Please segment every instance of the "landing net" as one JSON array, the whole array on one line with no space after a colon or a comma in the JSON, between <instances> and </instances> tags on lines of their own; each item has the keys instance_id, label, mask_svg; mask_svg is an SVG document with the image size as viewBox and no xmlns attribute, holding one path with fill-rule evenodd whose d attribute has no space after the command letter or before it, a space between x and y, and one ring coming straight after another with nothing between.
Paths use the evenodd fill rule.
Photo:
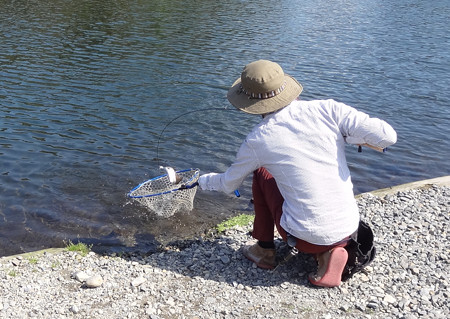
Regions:
<instances>
[{"instance_id":1,"label":"landing net","mask_svg":"<svg viewBox=\"0 0 450 319\"><path fill-rule=\"evenodd\" d=\"M178 211L182 210L191 211L193 208L193 202L197 189L199 174L199 169L188 169L175 172L181 179L176 185L169 180L169 176L166 174L153 178L142 183L137 186L128 193L128 197L133 199L149 210L162 217L169 217L173 215Z\"/></svg>"}]
</instances>

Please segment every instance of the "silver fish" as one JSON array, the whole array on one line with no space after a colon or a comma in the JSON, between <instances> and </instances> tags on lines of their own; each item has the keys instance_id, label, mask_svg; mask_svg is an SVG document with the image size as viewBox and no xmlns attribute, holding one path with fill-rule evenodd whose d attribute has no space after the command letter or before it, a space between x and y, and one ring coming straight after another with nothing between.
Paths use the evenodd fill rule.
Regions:
<instances>
[{"instance_id":1,"label":"silver fish","mask_svg":"<svg viewBox=\"0 0 450 319\"><path fill-rule=\"evenodd\" d=\"M170 182L173 184L178 184L180 181L181 183L182 178L181 176L177 174L175 170L171 167L165 166L167 167L160 166L160 169L162 169L166 171L168 177Z\"/></svg>"}]
</instances>

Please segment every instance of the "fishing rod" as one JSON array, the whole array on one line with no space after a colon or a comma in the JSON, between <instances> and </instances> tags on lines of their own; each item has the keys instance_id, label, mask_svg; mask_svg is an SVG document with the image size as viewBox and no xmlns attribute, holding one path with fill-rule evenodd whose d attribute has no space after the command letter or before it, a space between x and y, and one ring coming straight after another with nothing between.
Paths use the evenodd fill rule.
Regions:
<instances>
[{"instance_id":1,"label":"fishing rod","mask_svg":"<svg viewBox=\"0 0 450 319\"><path fill-rule=\"evenodd\" d=\"M162 169L166 170L168 176L174 183L175 181L175 172L172 173L173 169L170 167L164 167L161 165L161 160L159 157L159 147L162 135L170 124L171 124L178 119L186 115L187 115L198 112L214 110L217 111L227 111L230 109L227 107L220 108L218 107L211 107L209 108L204 108L185 112L177 116L168 122L164 127L160 133L158 138L157 145L157 155L156 159L158 162L160 169ZM192 188L198 186L198 182L196 182L190 185L182 185L181 184L180 189L187 189ZM234 193L236 197L240 197L240 192L236 189Z\"/></svg>"},{"instance_id":2,"label":"fishing rod","mask_svg":"<svg viewBox=\"0 0 450 319\"><path fill-rule=\"evenodd\" d=\"M208 107L210 108L205 108L194 110L188 111L181 114L170 120L164 127L159 134L157 142L156 159L160 167L163 166L159 164L161 164L161 160L159 157L159 148L162 136L169 125L170 125L177 120L182 117L193 113L213 110L218 111L227 111L230 109L227 107L220 108L218 107ZM379 152L385 153L387 150L387 148L382 148L374 146L367 144L359 144L358 147L358 152L362 152L362 146L370 148Z\"/></svg>"},{"instance_id":3,"label":"fishing rod","mask_svg":"<svg viewBox=\"0 0 450 319\"><path fill-rule=\"evenodd\" d=\"M181 114L170 120L164 127L160 133L158 137L157 143L156 158L156 159L160 167L161 161L159 157L159 148L162 136L165 131L168 127L170 125L177 120L183 116L198 112L208 111L212 110L221 111L227 111L230 109L227 107L220 108L218 107L212 107L208 108L204 108L195 110L188 111Z\"/></svg>"},{"instance_id":4,"label":"fishing rod","mask_svg":"<svg viewBox=\"0 0 450 319\"><path fill-rule=\"evenodd\" d=\"M166 170L166 174L158 176L140 184L129 192L127 196L136 200L148 209L155 212L160 216L167 217L172 216L175 212L184 207L185 209L190 210L193 208L193 202L198 184L199 173L199 169L187 169L179 171L175 171L172 167L166 166L160 166L160 169ZM180 118L193 113L213 110L218 111L228 111L227 107L222 108L216 107L210 107L188 111L181 114L170 120L161 131L158 137L157 144L156 159L159 165L162 161L159 157L159 150L161 139L167 127ZM366 144L362 144L357 146L360 153L363 145L378 151L384 152L386 150ZM236 197L240 197L239 190L234 191Z\"/></svg>"}]
</instances>

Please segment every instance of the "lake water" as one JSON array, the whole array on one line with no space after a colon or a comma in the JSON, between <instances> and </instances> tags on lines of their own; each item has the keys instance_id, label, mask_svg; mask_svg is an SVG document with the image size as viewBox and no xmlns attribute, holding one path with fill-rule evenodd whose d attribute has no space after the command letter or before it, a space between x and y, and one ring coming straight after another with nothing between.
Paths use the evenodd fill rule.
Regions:
<instances>
[{"instance_id":1,"label":"lake water","mask_svg":"<svg viewBox=\"0 0 450 319\"><path fill-rule=\"evenodd\" d=\"M448 1L397 0L215 1L109 1L93 0L71 1L7 1L0 0L0 256L50 247L61 247L70 240L91 243L97 250L152 250L157 244L191 236L247 207L251 194L248 179L240 189L241 198L198 190L193 212L179 213L168 219L159 218L127 200L126 193L142 181L161 174L159 165L169 165L179 169L197 167L203 172L222 172L231 163L242 140L259 118L233 110L226 99L227 90L247 63L262 58L278 62L287 73L297 78L304 86L303 99L336 99L389 122L398 131L398 143L383 154L367 149L360 153L349 145L347 153L356 193L449 174L450 36L448 25L450 10ZM204 108L219 108L223 110L208 110L179 115ZM166 124L176 118L162 133Z\"/></svg>"}]
</instances>

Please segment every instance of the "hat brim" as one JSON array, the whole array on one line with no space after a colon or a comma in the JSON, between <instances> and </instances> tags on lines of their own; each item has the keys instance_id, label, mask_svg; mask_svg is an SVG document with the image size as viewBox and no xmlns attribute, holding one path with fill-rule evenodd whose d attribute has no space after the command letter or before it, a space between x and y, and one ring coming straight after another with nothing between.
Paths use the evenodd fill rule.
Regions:
<instances>
[{"instance_id":1,"label":"hat brim","mask_svg":"<svg viewBox=\"0 0 450 319\"><path fill-rule=\"evenodd\" d=\"M244 112L252 114L264 114L276 111L288 105L300 95L303 89L302 85L294 78L286 74L285 75L286 87L281 93L273 97L264 99L250 98L240 89L241 79L239 78L235 81L229 90L227 96L228 99L231 104L238 109Z\"/></svg>"}]
</instances>

